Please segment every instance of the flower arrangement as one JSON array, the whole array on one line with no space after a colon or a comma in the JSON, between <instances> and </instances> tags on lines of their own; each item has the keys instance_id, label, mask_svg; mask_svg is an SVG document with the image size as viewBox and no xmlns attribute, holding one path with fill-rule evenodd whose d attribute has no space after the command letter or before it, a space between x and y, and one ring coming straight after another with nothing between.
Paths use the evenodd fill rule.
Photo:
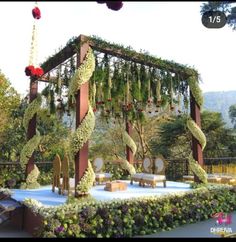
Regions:
<instances>
[{"instance_id":1,"label":"flower arrangement","mask_svg":"<svg viewBox=\"0 0 236 242\"><path fill-rule=\"evenodd\" d=\"M88 166L87 170L86 170L84 175L76 187L77 192L82 195L87 194L89 190L93 185L95 178L95 174L94 172L90 161L88 161Z\"/></svg>"},{"instance_id":2,"label":"flower arrangement","mask_svg":"<svg viewBox=\"0 0 236 242\"><path fill-rule=\"evenodd\" d=\"M137 147L134 141L127 132L128 131L124 131L122 135L123 140L124 144L125 144L130 147L130 148L132 151L133 155L135 155L137 148Z\"/></svg>"},{"instance_id":3,"label":"flower arrangement","mask_svg":"<svg viewBox=\"0 0 236 242\"><path fill-rule=\"evenodd\" d=\"M27 131L29 122L37 112L38 111L40 107L42 102L42 98L40 94L38 94L36 98L30 103L25 111L23 119L23 125L26 131Z\"/></svg>"},{"instance_id":4,"label":"flower arrangement","mask_svg":"<svg viewBox=\"0 0 236 242\"><path fill-rule=\"evenodd\" d=\"M202 131L199 127L192 119L193 118L189 118L187 121L187 126L188 128L191 132L194 137L198 140L202 147L202 149L203 151L206 145L206 137Z\"/></svg>"},{"instance_id":5,"label":"flower arrangement","mask_svg":"<svg viewBox=\"0 0 236 242\"><path fill-rule=\"evenodd\" d=\"M41 77L44 73L43 69L40 67L35 68L33 65L30 65L25 68L25 72L26 76L30 76L36 78L37 78Z\"/></svg>"},{"instance_id":6,"label":"flower arrangement","mask_svg":"<svg viewBox=\"0 0 236 242\"><path fill-rule=\"evenodd\" d=\"M208 183L207 178L207 174L205 170L199 165L197 161L195 161L194 157L193 159L192 153L191 153L188 160L189 162L190 168L192 171L198 178L202 183L206 184Z\"/></svg>"},{"instance_id":7,"label":"flower arrangement","mask_svg":"<svg viewBox=\"0 0 236 242\"><path fill-rule=\"evenodd\" d=\"M156 233L162 230L168 230L184 224L188 224L203 220L209 219L215 213L219 211L226 212L230 212L236 210L235 198L236 200L236 192L230 187L223 186L218 184L216 187L208 186L199 188L185 192L170 194L161 197L157 196L144 197L129 199L115 199L111 201L101 202L80 202L80 199L76 202L53 207L46 207L35 200L31 199L26 199L22 202L33 211L41 215L44 220L41 232L40 237L74 237L78 238L97 237L111 238L116 237L132 237L136 235L142 235Z\"/></svg>"},{"instance_id":8,"label":"flower arrangement","mask_svg":"<svg viewBox=\"0 0 236 242\"><path fill-rule=\"evenodd\" d=\"M95 58L93 52L93 51L90 47L89 49L83 63L78 68L70 81L69 88L69 93L68 91L69 96L71 95L75 95L80 88L82 84L86 83L91 77L95 69Z\"/></svg>"},{"instance_id":9,"label":"flower arrangement","mask_svg":"<svg viewBox=\"0 0 236 242\"><path fill-rule=\"evenodd\" d=\"M193 76L192 76L188 79L188 83L193 96L196 102L199 106L201 108L203 104L203 97L202 92L198 84L197 79Z\"/></svg>"},{"instance_id":10,"label":"flower arrangement","mask_svg":"<svg viewBox=\"0 0 236 242\"><path fill-rule=\"evenodd\" d=\"M38 146L41 140L40 132L36 131L36 135L33 136L26 144L23 148L20 154L20 162L22 167L24 168L27 163L29 159L32 155L34 151Z\"/></svg>"},{"instance_id":11,"label":"flower arrangement","mask_svg":"<svg viewBox=\"0 0 236 242\"><path fill-rule=\"evenodd\" d=\"M36 8L32 9L32 14L34 19L38 19L37 20L41 18L41 12L39 8L38 7L34 7Z\"/></svg>"},{"instance_id":12,"label":"flower arrangement","mask_svg":"<svg viewBox=\"0 0 236 242\"><path fill-rule=\"evenodd\" d=\"M128 171L130 175L132 175L136 173L136 171L133 165L128 162L127 160L120 157L119 156L119 160L123 161L121 162L121 166L123 169Z\"/></svg>"},{"instance_id":13,"label":"flower arrangement","mask_svg":"<svg viewBox=\"0 0 236 242\"><path fill-rule=\"evenodd\" d=\"M22 183L21 185L21 189L35 189L40 187L40 185L37 181L38 177L40 173L38 168L35 164L33 170L29 173L26 179L26 183Z\"/></svg>"},{"instance_id":14,"label":"flower arrangement","mask_svg":"<svg viewBox=\"0 0 236 242\"><path fill-rule=\"evenodd\" d=\"M87 141L91 135L95 126L95 118L94 113L91 106L89 106L89 109L87 114L76 131L73 133L70 142L70 146L71 150L74 155L80 150Z\"/></svg>"}]
</instances>

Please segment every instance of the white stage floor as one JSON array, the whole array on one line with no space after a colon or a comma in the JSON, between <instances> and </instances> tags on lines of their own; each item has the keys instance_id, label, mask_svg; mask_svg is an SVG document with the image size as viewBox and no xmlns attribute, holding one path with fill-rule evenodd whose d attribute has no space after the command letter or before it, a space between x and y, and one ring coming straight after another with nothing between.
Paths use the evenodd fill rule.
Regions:
<instances>
[{"instance_id":1,"label":"white stage floor","mask_svg":"<svg viewBox=\"0 0 236 242\"><path fill-rule=\"evenodd\" d=\"M122 181L127 183L127 190L123 191L110 192L104 190L105 185L97 185L91 188L89 193L97 200L104 201L115 199L127 199L136 197L147 196L159 196L170 193L175 193L187 191L191 189L189 184L177 182L167 181L165 189L162 182L158 184L155 188L149 186L141 187L135 181L133 185L130 185L130 181ZM54 194L51 190L52 186L51 185L47 186L44 186L38 189L30 189L26 190L16 189L12 189L13 193L12 198L16 200L21 202L26 198L31 198L40 201L43 205L48 206L57 206L66 202L67 196L60 195L56 192Z\"/></svg>"}]
</instances>

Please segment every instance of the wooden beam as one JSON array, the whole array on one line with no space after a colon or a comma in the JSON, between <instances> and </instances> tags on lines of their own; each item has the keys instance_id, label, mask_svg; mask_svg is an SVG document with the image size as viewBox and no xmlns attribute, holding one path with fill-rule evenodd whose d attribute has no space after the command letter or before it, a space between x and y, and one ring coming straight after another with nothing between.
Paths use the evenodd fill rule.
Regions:
<instances>
[{"instance_id":1,"label":"wooden beam","mask_svg":"<svg viewBox=\"0 0 236 242\"><path fill-rule=\"evenodd\" d=\"M134 161L134 156L132 151L129 146L126 145L126 159L127 159L129 163L133 163ZM128 121L126 121L126 130L127 132L131 137L132 133L132 126L130 122Z\"/></svg>"},{"instance_id":2,"label":"wooden beam","mask_svg":"<svg viewBox=\"0 0 236 242\"><path fill-rule=\"evenodd\" d=\"M192 147L193 157L197 162L198 160L199 165L200 165L203 167L204 164L203 155L201 144L198 141L193 135L192 137ZM201 121L200 112L200 108L196 102L190 90L190 106L191 118L195 121L197 125L201 128ZM200 182L199 181L195 175L194 179L196 182Z\"/></svg>"},{"instance_id":3,"label":"wooden beam","mask_svg":"<svg viewBox=\"0 0 236 242\"><path fill-rule=\"evenodd\" d=\"M37 97L38 89L38 81L36 80L31 79L30 82L30 88L29 99L29 103L30 103ZM31 120L30 119L29 124L27 132L27 140L30 140L36 133L36 113ZM28 162L26 166L26 175L27 175L33 170L34 164L34 153L33 153Z\"/></svg>"},{"instance_id":4,"label":"wooden beam","mask_svg":"<svg viewBox=\"0 0 236 242\"><path fill-rule=\"evenodd\" d=\"M89 90L89 85L87 81L86 83L82 85L76 96L76 128L78 128L80 124L86 115L88 111ZM75 155L75 189L85 172L88 166L88 142L86 142L79 152ZM80 46L79 52L77 56L77 67L79 67L84 60L89 48L89 44L85 43L84 44ZM77 198L78 194L76 192L76 188L75 190L75 195ZM81 41L83 40L82 38Z\"/></svg>"}]
</instances>

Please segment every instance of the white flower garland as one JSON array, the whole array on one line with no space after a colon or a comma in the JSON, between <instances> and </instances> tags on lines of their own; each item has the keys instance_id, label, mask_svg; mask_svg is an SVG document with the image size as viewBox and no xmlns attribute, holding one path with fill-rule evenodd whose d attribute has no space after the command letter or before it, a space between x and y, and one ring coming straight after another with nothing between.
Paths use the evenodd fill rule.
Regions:
<instances>
[{"instance_id":1,"label":"white flower garland","mask_svg":"<svg viewBox=\"0 0 236 242\"><path fill-rule=\"evenodd\" d=\"M95 125L95 116L91 106L89 104L88 112L77 129L72 135L70 141L70 150L73 155L76 155L77 153L83 146L88 140L92 133L94 129ZM85 58L83 62L76 71L74 75L70 81L68 95L72 96L76 95L81 86L88 81L91 77L95 69L95 57L93 53L93 50L89 47L88 51ZM86 194L93 184L95 179L95 175L91 165L88 160L88 168L85 173L76 187L78 194Z\"/></svg>"},{"instance_id":2,"label":"white flower garland","mask_svg":"<svg viewBox=\"0 0 236 242\"><path fill-rule=\"evenodd\" d=\"M29 173L26 179L26 183L22 183L21 185L21 189L35 189L40 187L40 185L37 181L37 180L39 176L40 172L37 166L35 164L33 170Z\"/></svg>"},{"instance_id":3,"label":"white flower garland","mask_svg":"<svg viewBox=\"0 0 236 242\"><path fill-rule=\"evenodd\" d=\"M25 166L28 162L29 159L32 155L34 151L38 146L41 140L40 132L36 131L36 135L33 136L26 144L23 148L20 154L20 161L22 168L25 168Z\"/></svg>"},{"instance_id":4,"label":"white flower garland","mask_svg":"<svg viewBox=\"0 0 236 242\"><path fill-rule=\"evenodd\" d=\"M69 96L72 95L72 96L75 95L80 88L82 84L86 83L91 77L95 69L95 58L93 52L91 48L89 48L86 56L84 61L79 67L76 71L74 75L70 81L69 88Z\"/></svg>"},{"instance_id":5,"label":"white flower garland","mask_svg":"<svg viewBox=\"0 0 236 242\"><path fill-rule=\"evenodd\" d=\"M137 150L137 147L134 141L127 132L127 131L124 130L122 135L124 144L126 144L132 151L132 152L134 156Z\"/></svg>"},{"instance_id":6,"label":"white flower garland","mask_svg":"<svg viewBox=\"0 0 236 242\"><path fill-rule=\"evenodd\" d=\"M27 131L29 122L38 111L40 108L42 101L42 99L41 95L38 94L36 98L30 103L25 111L23 119L23 125L26 131Z\"/></svg>"},{"instance_id":7,"label":"white flower garland","mask_svg":"<svg viewBox=\"0 0 236 242\"><path fill-rule=\"evenodd\" d=\"M202 183L206 184L208 183L207 178L207 174L203 168L199 165L197 161L193 158L192 153L191 153L188 160L189 160L190 169L192 170L192 171L198 178Z\"/></svg>"},{"instance_id":8,"label":"white flower garland","mask_svg":"<svg viewBox=\"0 0 236 242\"><path fill-rule=\"evenodd\" d=\"M193 96L195 100L199 106L201 108L203 104L203 97L202 92L197 82L197 79L193 76L192 76L188 79L188 83Z\"/></svg>"},{"instance_id":9,"label":"white flower garland","mask_svg":"<svg viewBox=\"0 0 236 242\"><path fill-rule=\"evenodd\" d=\"M200 128L192 119L193 118L189 118L187 121L187 126L188 128L191 132L194 137L198 140L202 147L202 149L203 151L206 145L206 137Z\"/></svg>"},{"instance_id":10,"label":"white flower garland","mask_svg":"<svg viewBox=\"0 0 236 242\"><path fill-rule=\"evenodd\" d=\"M95 174L90 161L88 161L88 167L84 175L81 179L77 186L76 187L76 191L77 189L78 193L84 195L82 194L87 194L90 189L93 185L95 178Z\"/></svg>"},{"instance_id":11,"label":"white flower garland","mask_svg":"<svg viewBox=\"0 0 236 242\"><path fill-rule=\"evenodd\" d=\"M91 106L89 104L89 109L87 114L83 120L80 125L72 135L72 137L70 141L71 145L70 145L72 153L75 155L83 146L87 141L91 135L94 129L95 125L95 117Z\"/></svg>"},{"instance_id":12,"label":"white flower garland","mask_svg":"<svg viewBox=\"0 0 236 242\"><path fill-rule=\"evenodd\" d=\"M130 175L132 175L136 173L135 167L127 161L127 160L120 157L118 157L120 161L121 160L122 161L121 166L122 168L128 171Z\"/></svg>"}]
</instances>

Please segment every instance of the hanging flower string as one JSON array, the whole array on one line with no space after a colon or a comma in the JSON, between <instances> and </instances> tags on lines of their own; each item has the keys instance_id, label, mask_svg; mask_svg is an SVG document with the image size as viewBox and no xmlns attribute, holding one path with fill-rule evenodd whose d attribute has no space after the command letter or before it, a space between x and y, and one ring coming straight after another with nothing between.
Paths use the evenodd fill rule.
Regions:
<instances>
[{"instance_id":1,"label":"hanging flower string","mask_svg":"<svg viewBox=\"0 0 236 242\"><path fill-rule=\"evenodd\" d=\"M106 3L107 7L112 10L116 11L120 10L123 6L123 2L121 1L97 1L97 3L102 4Z\"/></svg>"},{"instance_id":2,"label":"hanging flower string","mask_svg":"<svg viewBox=\"0 0 236 242\"><path fill-rule=\"evenodd\" d=\"M36 7L32 10L32 14L35 19L37 19L37 20L41 18L41 12L39 8L37 7Z\"/></svg>"},{"instance_id":3,"label":"hanging flower string","mask_svg":"<svg viewBox=\"0 0 236 242\"><path fill-rule=\"evenodd\" d=\"M32 38L30 54L29 64L30 65L25 68L25 72L26 76L29 76L37 79L38 78L44 74L44 72L42 68L40 67L36 67L37 59L37 35L36 22L34 22L33 27L32 34ZM41 13L40 9L36 6L32 9L32 14L34 19L38 21L41 17Z\"/></svg>"}]
</instances>

